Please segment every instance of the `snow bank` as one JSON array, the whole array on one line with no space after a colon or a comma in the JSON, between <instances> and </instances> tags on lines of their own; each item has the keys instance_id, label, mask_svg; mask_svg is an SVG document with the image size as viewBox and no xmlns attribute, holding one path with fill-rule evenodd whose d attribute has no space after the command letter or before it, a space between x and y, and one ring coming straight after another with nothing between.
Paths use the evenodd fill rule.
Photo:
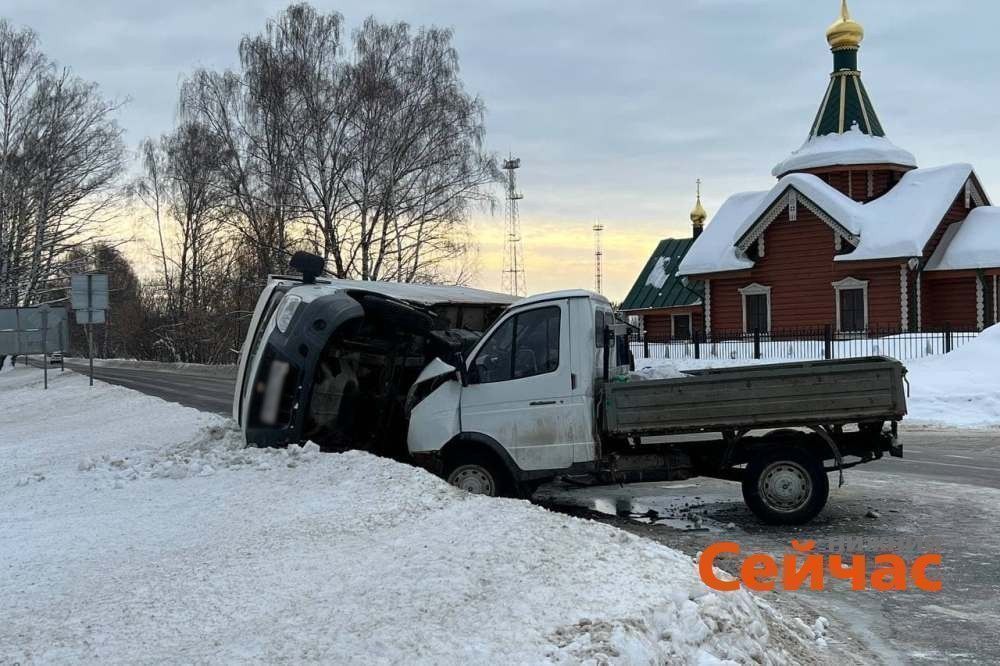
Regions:
<instances>
[{"instance_id":1,"label":"snow bank","mask_svg":"<svg viewBox=\"0 0 1000 666\"><path fill-rule=\"evenodd\" d=\"M947 354L907 362L911 392L908 400L909 420L956 426L1000 426L1000 324L985 330L974 340Z\"/></svg>"},{"instance_id":2,"label":"snow bank","mask_svg":"<svg viewBox=\"0 0 1000 666\"><path fill-rule=\"evenodd\" d=\"M242 448L226 420L98 382L92 390L84 378L68 373L54 377L47 394L40 389L40 372L29 367L0 376L0 399L5 408L0 428L0 596L4 601L4 620L0 625L0 662L135 662L598 663L783 663L814 659L819 641L793 620L784 620L764 601L746 592L715 593L699 582L693 561L681 553L604 525L552 513L528 503L466 495L421 470L362 453L318 454L311 445L284 452Z\"/></svg>"},{"instance_id":3,"label":"snow bank","mask_svg":"<svg viewBox=\"0 0 1000 666\"><path fill-rule=\"evenodd\" d=\"M772 169L772 173L776 178L793 171L826 166L870 164L894 164L906 166L916 166L916 160L913 154L898 147L886 138L867 134L855 125L845 132L838 134L836 133L810 138L798 149Z\"/></svg>"}]
</instances>

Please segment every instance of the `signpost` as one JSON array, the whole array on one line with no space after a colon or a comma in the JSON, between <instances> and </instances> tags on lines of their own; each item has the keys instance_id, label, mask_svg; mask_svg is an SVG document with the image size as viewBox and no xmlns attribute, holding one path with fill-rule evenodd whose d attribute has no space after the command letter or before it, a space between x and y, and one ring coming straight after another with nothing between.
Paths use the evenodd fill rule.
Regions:
<instances>
[{"instance_id":1,"label":"signpost","mask_svg":"<svg viewBox=\"0 0 1000 666\"><path fill-rule=\"evenodd\" d=\"M48 355L53 349L64 350L65 346L67 319L67 311L60 307L53 308L47 304L35 307L17 308L0 308L0 355L18 355L43 354L45 362L45 385L47 389L47 379Z\"/></svg>"},{"instance_id":2,"label":"signpost","mask_svg":"<svg viewBox=\"0 0 1000 666\"><path fill-rule=\"evenodd\" d=\"M106 323L105 311L109 308L109 297L108 278L107 274L94 273L71 275L71 306L75 312L77 324L86 325L89 353L90 383L93 387L93 357L94 353L93 344L92 325Z\"/></svg>"}]
</instances>

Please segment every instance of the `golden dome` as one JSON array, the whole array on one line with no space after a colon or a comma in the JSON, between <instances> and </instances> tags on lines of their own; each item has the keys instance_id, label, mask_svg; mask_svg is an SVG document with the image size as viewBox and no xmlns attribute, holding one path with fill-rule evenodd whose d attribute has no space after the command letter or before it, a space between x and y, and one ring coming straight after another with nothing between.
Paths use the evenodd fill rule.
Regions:
<instances>
[{"instance_id":1,"label":"golden dome","mask_svg":"<svg viewBox=\"0 0 1000 666\"><path fill-rule=\"evenodd\" d=\"M862 25L852 19L847 6L847 0L842 0L842 4L840 16L826 31L827 40L831 48L835 49L844 48L858 48L864 37L864 30Z\"/></svg>"},{"instance_id":2,"label":"golden dome","mask_svg":"<svg viewBox=\"0 0 1000 666\"><path fill-rule=\"evenodd\" d=\"M693 224L700 226L702 226L707 219L707 213L700 200L700 191L697 197L695 206L690 213L690 218Z\"/></svg>"}]
</instances>

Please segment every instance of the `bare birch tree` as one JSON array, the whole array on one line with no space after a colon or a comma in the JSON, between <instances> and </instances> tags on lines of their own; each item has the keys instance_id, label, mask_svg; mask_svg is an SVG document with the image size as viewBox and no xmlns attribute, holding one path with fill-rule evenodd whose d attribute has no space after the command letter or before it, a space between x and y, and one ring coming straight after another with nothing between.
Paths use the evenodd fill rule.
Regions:
<instances>
[{"instance_id":1,"label":"bare birch tree","mask_svg":"<svg viewBox=\"0 0 1000 666\"><path fill-rule=\"evenodd\" d=\"M65 272L68 249L93 237L96 227L116 213L113 206L120 192L118 180L124 165L122 133L113 116L119 104L103 99L95 85L79 79L68 70L55 68L39 50L35 35L29 30L17 30L0 18L0 116L3 120L0 142L0 304L28 304L43 296L49 279Z\"/></svg>"}]
</instances>

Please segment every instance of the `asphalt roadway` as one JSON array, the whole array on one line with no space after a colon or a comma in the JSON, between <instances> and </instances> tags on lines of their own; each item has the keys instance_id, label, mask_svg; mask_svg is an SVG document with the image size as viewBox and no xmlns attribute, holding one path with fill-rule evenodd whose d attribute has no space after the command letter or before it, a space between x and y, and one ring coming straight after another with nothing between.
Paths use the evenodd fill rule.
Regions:
<instances>
[{"instance_id":1,"label":"asphalt roadway","mask_svg":"<svg viewBox=\"0 0 1000 666\"><path fill-rule=\"evenodd\" d=\"M149 395L197 409L227 416L231 416L235 382L234 373L231 366L221 367L215 373L212 368L200 369L171 368L167 367L141 368L103 367L98 365L94 367L94 379L126 387ZM87 375L89 366L86 359L65 359L66 369ZM31 364L41 368L41 361L32 359ZM50 365L50 371L59 372L59 365Z\"/></svg>"}]
</instances>

